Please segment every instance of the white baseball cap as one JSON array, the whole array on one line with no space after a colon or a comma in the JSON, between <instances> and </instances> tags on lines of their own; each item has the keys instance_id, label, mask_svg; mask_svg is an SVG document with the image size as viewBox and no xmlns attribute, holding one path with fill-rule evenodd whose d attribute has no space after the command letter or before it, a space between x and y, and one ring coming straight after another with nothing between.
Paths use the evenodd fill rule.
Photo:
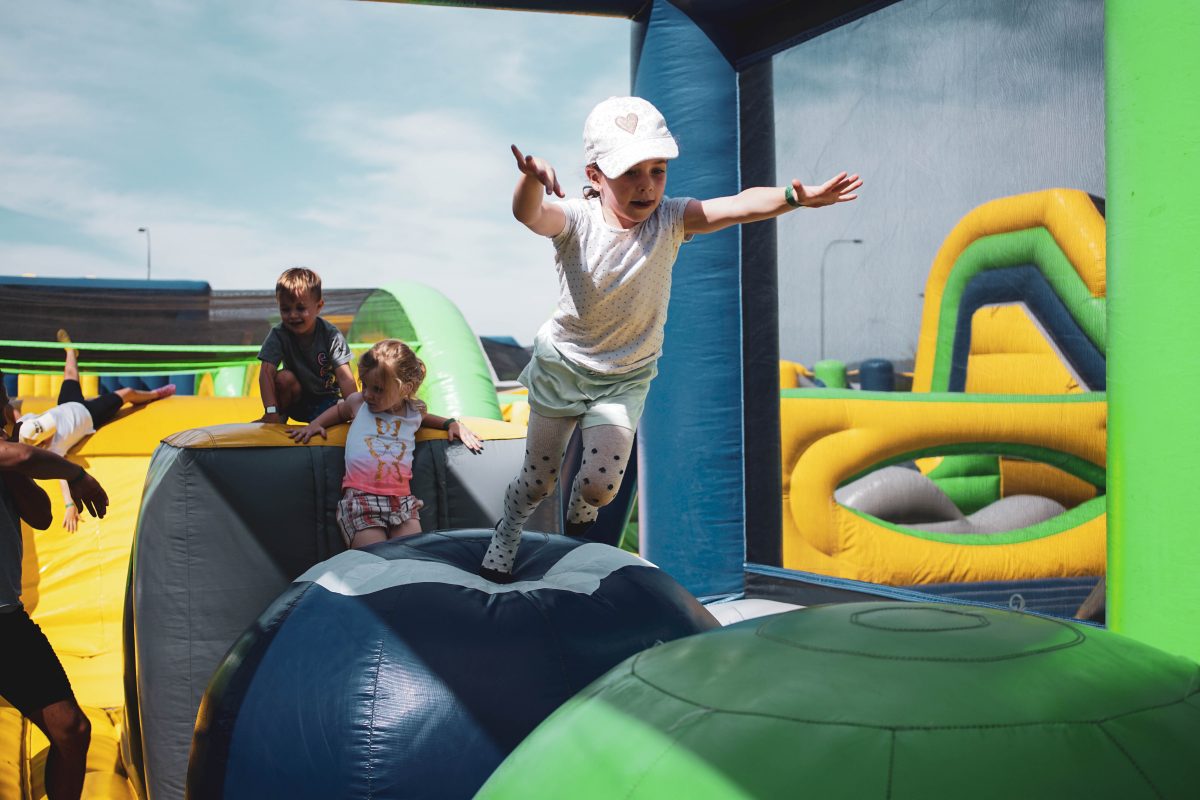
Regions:
<instances>
[{"instance_id":1,"label":"white baseball cap","mask_svg":"<svg viewBox=\"0 0 1200 800\"><path fill-rule=\"evenodd\" d=\"M17 422L21 423L19 434L19 441L24 444L38 446L53 436L56 431L56 425L53 415L46 413L40 416L29 413L18 418Z\"/></svg>"},{"instance_id":2,"label":"white baseball cap","mask_svg":"<svg viewBox=\"0 0 1200 800\"><path fill-rule=\"evenodd\" d=\"M672 159L678 157L678 147L661 113L649 102L639 97L610 97L597 105L588 116L584 128L585 164L595 163L606 177L617 178L635 164L651 159Z\"/></svg>"}]
</instances>

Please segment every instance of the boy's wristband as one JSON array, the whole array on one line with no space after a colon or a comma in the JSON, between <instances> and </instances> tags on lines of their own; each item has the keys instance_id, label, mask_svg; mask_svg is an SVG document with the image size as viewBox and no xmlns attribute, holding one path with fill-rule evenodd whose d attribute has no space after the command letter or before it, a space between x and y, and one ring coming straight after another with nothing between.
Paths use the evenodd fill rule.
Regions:
<instances>
[{"instance_id":1,"label":"boy's wristband","mask_svg":"<svg viewBox=\"0 0 1200 800\"><path fill-rule=\"evenodd\" d=\"M794 208L799 208L804 205L796 198L792 184L788 184L785 188L785 199L788 205Z\"/></svg>"},{"instance_id":2,"label":"boy's wristband","mask_svg":"<svg viewBox=\"0 0 1200 800\"><path fill-rule=\"evenodd\" d=\"M442 426L442 430L448 431L453 423L459 421L455 418L447 418L444 422Z\"/></svg>"}]
</instances>

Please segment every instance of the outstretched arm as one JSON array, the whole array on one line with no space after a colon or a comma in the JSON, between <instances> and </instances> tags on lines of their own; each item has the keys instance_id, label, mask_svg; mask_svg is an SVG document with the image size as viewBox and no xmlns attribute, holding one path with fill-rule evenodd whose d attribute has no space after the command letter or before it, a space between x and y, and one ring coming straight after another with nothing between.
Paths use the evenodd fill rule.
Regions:
<instances>
[{"instance_id":1,"label":"outstretched arm","mask_svg":"<svg viewBox=\"0 0 1200 800\"><path fill-rule=\"evenodd\" d=\"M326 428L352 420L356 415L363 402L362 392L354 392L345 399L339 401L329 408L325 410L303 428L286 430L287 435L298 443L307 443L315 434L327 439Z\"/></svg>"},{"instance_id":2,"label":"outstretched arm","mask_svg":"<svg viewBox=\"0 0 1200 800\"><path fill-rule=\"evenodd\" d=\"M483 442L477 435L464 424L455 418L447 418L436 415L424 413L421 427L437 429L447 431L449 441L460 440L472 453L480 453L483 448Z\"/></svg>"},{"instance_id":3,"label":"outstretched arm","mask_svg":"<svg viewBox=\"0 0 1200 800\"><path fill-rule=\"evenodd\" d=\"M684 219L686 233L694 234L714 232L733 225L769 219L800 207L814 208L851 201L857 198L856 190L863 186L860 177L843 172L818 186L806 186L794 179L788 187L756 187L744 190L739 195L691 201L686 208Z\"/></svg>"},{"instance_id":4,"label":"outstretched arm","mask_svg":"<svg viewBox=\"0 0 1200 800\"><path fill-rule=\"evenodd\" d=\"M566 224L566 215L558 205L544 200L543 195L553 195L565 197L552 166L544 160L530 155L523 155L515 144L511 148L521 175L514 191L512 206L514 217L539 235L551 237L561 233Z\"/></svg>"}]
</instances>

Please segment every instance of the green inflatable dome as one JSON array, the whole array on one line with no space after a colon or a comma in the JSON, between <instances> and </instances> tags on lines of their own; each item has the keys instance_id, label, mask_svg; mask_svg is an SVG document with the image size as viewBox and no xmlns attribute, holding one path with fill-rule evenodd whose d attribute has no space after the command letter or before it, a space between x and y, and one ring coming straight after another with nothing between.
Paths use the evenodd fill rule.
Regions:
<instances>
[{"instance_id":1,"label":"green inflatable dome","mask_svg":"<svg viewBox=\"0 0 1200 800\"><path fill-rule=\"evenodd\" d=\"M622 662L550 716L503 763L476 797L495 798L856 798L1186 798L1200 797L1200 666L1108 632L1017 612L941 604L865 603L820 607L759 619L652 648Z\"/></svg>"}]
</instances>

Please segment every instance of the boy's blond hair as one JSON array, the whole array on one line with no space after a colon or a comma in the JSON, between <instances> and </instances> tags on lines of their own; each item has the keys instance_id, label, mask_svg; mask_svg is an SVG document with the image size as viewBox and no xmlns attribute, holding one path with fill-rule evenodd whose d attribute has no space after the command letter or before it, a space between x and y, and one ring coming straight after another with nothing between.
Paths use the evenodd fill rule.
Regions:
<instances>
[{"instance_id":1,"label":"boy's blond hair","mask_svg":"<svg viewBox=\"0 0 1200 800\"><path fill-rule=\"evenodd\" d=\"M397 339L386 339L378 342L360 356L358 367L360 379L372 370L379 370L389 389L389 398L393 400L399 396L402 384L411 384L410 399L414 400L423 410L424 404L416 401L415 396L426 375L426 366L408 345Z\"/></svg>"},{"instance_id":2,"label":"boy's blond hair","mask_svg":"<svg viewBox=\"0 0 1200 800\"><path fill-rule=\"evenodd\" d=\"M301 267L294 267L286 270L279 276L275 289L277 299L282 295L297 299L309 293L314 300L320 300L322 296L322 285L320 276L310 269Z\"/></svg>"}]
</instances>

